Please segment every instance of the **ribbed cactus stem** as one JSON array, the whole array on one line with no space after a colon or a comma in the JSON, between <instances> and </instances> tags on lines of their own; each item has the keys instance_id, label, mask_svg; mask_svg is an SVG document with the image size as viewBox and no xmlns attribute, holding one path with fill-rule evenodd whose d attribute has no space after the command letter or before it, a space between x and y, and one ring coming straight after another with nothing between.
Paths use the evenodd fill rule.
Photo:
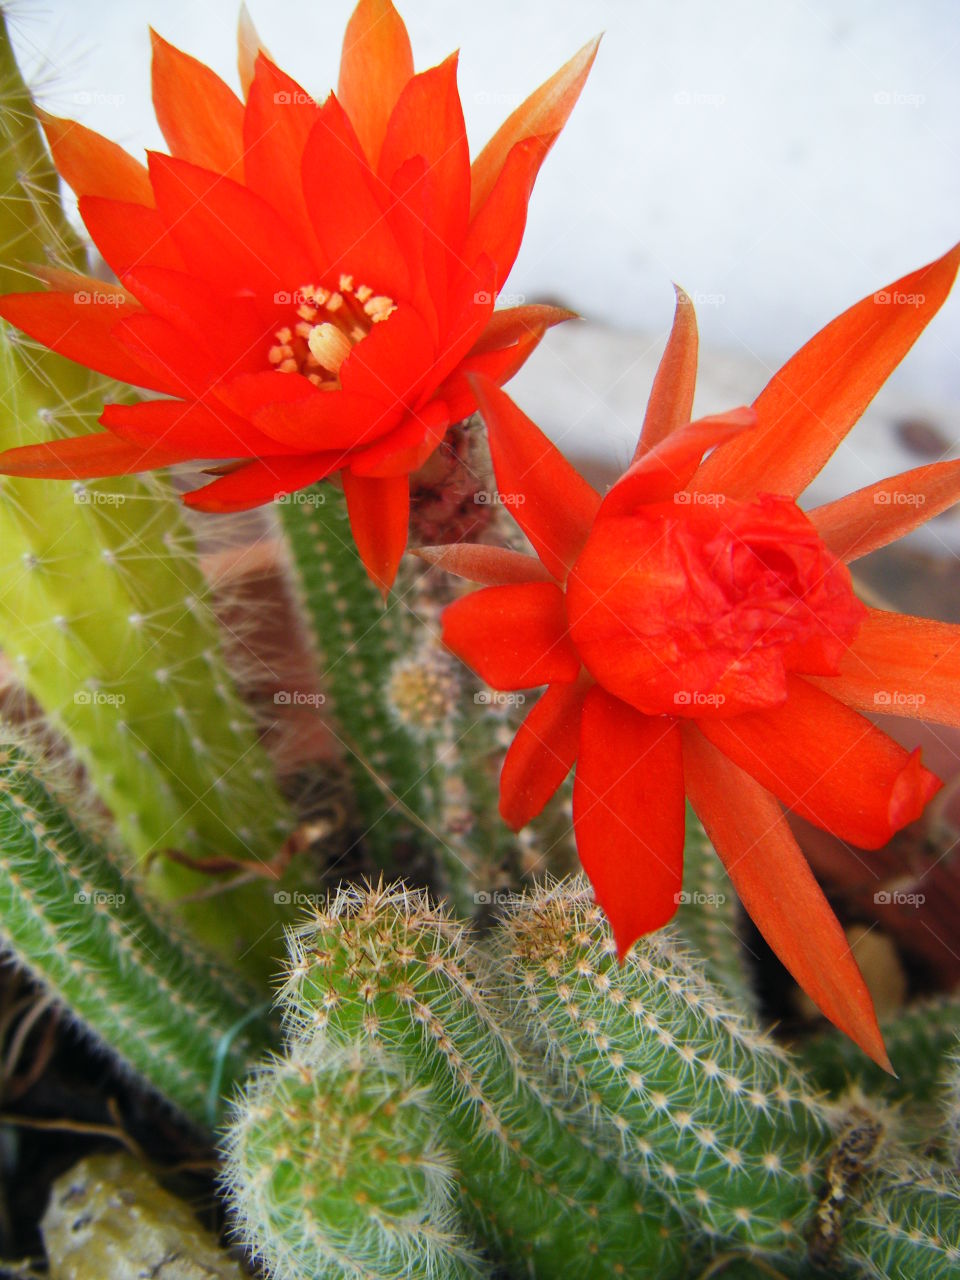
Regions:
<instances>
[{"instance_id":1,"label":"ribbed cactus stem","mask_svg":"<svg viewBox=\"0 0 960 1280\"><path fill-rule=\"evenodd\" d=\"M539 891L515 905L498 936L495 959L500 988L532 1042L611 1133L619 1134L625 1157L707 1233L775 1253L796 1251L810 1210L817 1170L831 1142L826 1115L784 1053L711 985L672 932L665 929L640 941L620 965L612 936L586 882L580 878Z\"/></svg>"},{"instance_id":2,"label":"ribbed cactus stem","mask_svg":"<svg viewBox=\"0 0 960 1280\"><path fill-rule=\"evenodd\" d=\"M273 1280L391 1280L403 1276L456 1280L484 1274L459 1222L453 1160L437 1135L441 1121L428 1089L412 1083L404 1067L366 1037L353 1044L334 1045L321 1035L313 1043L294 1045L289 1056L267 1064L237 1098L225 1143L226 1162L222 1178L234 1215L237 1232L252 1255L263 1263Z\"/></svg>"},{"instance_id":3,"label":"ribbed cactus stem","mask_svg":"<svg viewBox=\"0 0 960 1280\"><path fill-rule=\"evenodd\" d=\"M503 1027L475 968L463 930L419 894L399 889L342 888L291 940L291 970L280 1000L293 1033L308 1040L320 1032L344 1042L366 1033L404 1061L417 1077L431 1084L442 1119L442 1137L458 1159L466 1210L491 1247L519 1270L542 1279L586 1275L598 1278L655 1274L668 1278L680 1275L687 1244L678 1218L656 1191L642 1192L593 1142L583 1118L539 1074Z\"/></svg>"},{"instance_id":4,"label":"ribbed cactus stem","mask_svg":"<svg viewBox=\"0 0 960 1280\"><path fill-rule=\"evenodd\" d=\"M243 1077L269 1042L270 1031L265 1014L256 1012L261 997L240 988L234 975L197 951L183 946L165 921L144 904L98 842L76 824L21 745L0 740L0 941L109 1052L199 1125L209 1124L235 1081Z\"/></svg>"},{"instance_id":5,"label":"ribbed cactus stem","mask_svg":"<svg viewBox=\"0 0 960 1280\"><path fill-rule=\"evenodd\" d=\"M935 1166L887 1159L872 1173L866 1176L855 1202L845 1216L837 1249L837 1260L876 1280L955 1280L960 1273L960 1182L955 1174Z\"/></svg>"}]
</instances>

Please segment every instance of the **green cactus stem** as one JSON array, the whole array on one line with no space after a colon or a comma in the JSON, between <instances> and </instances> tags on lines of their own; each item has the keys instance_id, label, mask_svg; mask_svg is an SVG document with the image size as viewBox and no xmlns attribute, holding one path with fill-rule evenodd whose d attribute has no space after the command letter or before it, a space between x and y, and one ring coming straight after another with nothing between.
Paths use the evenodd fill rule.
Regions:
<instances>
[{"instance_id":1,"label":"green cactus stem","mask_svg":"<svg viewBox=\"0 0 960 1280\"><path fill-rule=\"evenodd\" d=\"M955 1280L960 1273L960 1181L953 1173L930 1164L887 1158L873 1173L866 1176L856 1200L844 1218L836 1256L858 1273L878 1279Z\"/></svg>"},{"instance_id":2,"label":"green cactus stem","mask_svg":"<svg viewBox=\"0 0 960 1280\"><path fill-rule=\"evenodd\" d=\"M412 1084L405 1069L367 1039L338 1047L321 1038L309 1045L294 1045L288 1057L272 1061L249 1083L235 1103L225 1143L226 1161L222 1178L243 1244L275 1280L393 1280L401 1276L428 1276L436 1280L465 1280L489 1273L466 1243L458 1218L453 1161L437 1136L441 1120L427 1088Z\"/></svg>"},{"instance_id":3,"label":"green cactus stem","mask_svg":"<svg viewBox=\"0 0 960 1280\"><path fill-rule=\"evenodd\" d=\"M233 974L182 942L164 920L147 907L101 845L77 824L22 745L0 739L0 941L56 998L59 1004L127 1069L141 1077L198 1125L210 1124L223 1098L260 1055L272 1037L265 1012L256 1013L261 997L246 990Z\"/></svg>"},{"instance_id":4,"label":"green cactus stem","mask_svg":"<svg viewBox=\"0 0 960 1280\"><path fill-rule=\"evenodd\" d=\"M419 894L399 889L343 888L291 938L290 972L280 1000L293 1034L307 1041L319 1033L344 1042L366 1033L404 1061L417 1079L431 1084L442 1119L442 1137L458 1159L465 1211L490 1248L523 1273L545 1280L582 1274L598 1278L655 1274L667 1280L685 1275L687 1244L680 1220L655 1189L641 1190L593 1140L587 1120L525 1060L515 1040L502 1029L461 929Z\"/></svg>"}]
</instances>

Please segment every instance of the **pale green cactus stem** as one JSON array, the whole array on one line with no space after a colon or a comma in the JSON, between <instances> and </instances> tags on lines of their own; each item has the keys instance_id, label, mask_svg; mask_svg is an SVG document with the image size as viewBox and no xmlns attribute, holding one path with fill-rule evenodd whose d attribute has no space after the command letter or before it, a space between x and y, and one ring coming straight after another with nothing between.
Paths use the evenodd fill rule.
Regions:
<instances>
[{"instance_id":1,"label":"pale green cactus stem","mask_svg":"<svg viewBox=\"0 0 960 1280\"><path fill-rule=\"evenodd\" d=\"M0 477L0 644L23 685L74 747L137 859L172 847L188 853L249 859L272 856L292 825L251 717L232 683L188 528L169 488L156 481L128 477L88 484ZM83 265L57 195L57 180L4 31L0 25L0 240L19 261L6 260L0 281L9 290L40 287L19 260ZM129 392L2 327L0 353L0 448L93 431L104 400L124 399ZM206 941L227 952L247 953L251 968L263 967L263 952L277 951L279 926L268 943L272 896L262 889L230 893L224 910L186 907L185 915ZM150 889L167 898L209 887L210 880L159 856L150 864ZM117 291L103 284L86 305L109 307Z\"/></svg>"},{"instance_id":2,"label":"pale green cactus stem","mask_svg":"<svg viewBox=\"0 0 960 1280\"><path fill-rule=\"evenodd\" d=\"M236 1234L274 1280L394 1280L398 1277L430 1277L434 1280L464 1280L489 1274L467 1242L458 1214L454 1162L438 1136L441 1120L428 1088L411 1083L407 1070L366 1037L352 1044L332 1045L321 1036L310 1044L295 1044L287 1057L270 1062L248 1083L234 1105L225 1140L225 1166L221 1177L233 1213Z\"/></svg>"},{"instance_id":3,"label":"pale green cactus stem","mask_svg":"<svg viewBox=\"0 0 960 1280\"><path fill-rule=\"evenodd\" d=\"M130 1071L136 1073L199 1126L214 1121L222 1099L270 1043L271 1032L261 996L248 990L215 960L185 946L167 922L144 904L100 844L76 824L25 748L10 738L0 739L0 943L55 996L57 1002Z\"/></svg>"},{"instance_id":4,"label":"pale green cactus stem","mask_svg":"<svg viewBox=\"0 0 960 1280\"><path fill-rule=\"evenodd\" d=\"M836 1257L859 1274L879 1280L955 1280L960 1273L960 1181L954 1173L934 1165L887 1157L874 1172L867 1174L844 1220Z\"/></svg>"},{"instance_id":5,"label":"pale green cactus stem","mask_svg":"<svg viewBox=\"0 0 960 1280\"><path fill-rule=\"evenodd\" d=\"M55 1180L41 1226L51 1280L132 1280L136 1277L155 1277L159 1280L243 1280L247 1273L218 1243L212 1233L202 1227L190 1206L164 1189L138 1162L125 1153L89 1156Z\"/></svg>"},{"instance_id":6,"label":"pale green cactus stem","mask_svg":"<svg viewBox=\"0 0 960 1280\"><path fill-rule=\"evenodd\" d=\"M499 991L533 1044L610 1133L619 1136L625 1158L705 1232L775 1256L799 1249L818 1171L832 1141L826 1114L787 1055L712 986L671 929L641 939L620 965L611 934L585 880L577 878L539 891L515 904L495 939L494 970Z\"/></svg>"},{"instance_id":7,"label":"pale green cactus stem","mask_svg":"<svg viewBox=\"0 0 960 1280\"><path fill-rule=\"evenodd\" d=\"M702 958L708 978L726 994L744 1003L746 1008L754 1010L757 1003L753 976L744 940L746 934L745 919L730 878L693 810L688 805L686 817L686 834L684 854L683 897L676 916L676 925Z\"/></svg>"},{"instance_id":8,"label":"pale green cactus stem","mask_svg":"<svg viewBox=\"0 0 960 1280\"><path fill-rule=\"evenodd\" d=\"M417 893L396 889L343 888L291 938L290 971L280 1001L293 1035L308 1043L318 1034L346 1043L366 1033L399 1057L418 1080L431 1085L441 1119L441 1137L458 1160L465 1212L491 1248L521 1273L547 1280L584 1274L596 1279L651 1274L670 1280L686 1275L688 1242L680 1219L655 1189L641 1190L594 1141L585 1117L546 1081L500 1024L462 929Z\"/></svg>"}]
</instances>

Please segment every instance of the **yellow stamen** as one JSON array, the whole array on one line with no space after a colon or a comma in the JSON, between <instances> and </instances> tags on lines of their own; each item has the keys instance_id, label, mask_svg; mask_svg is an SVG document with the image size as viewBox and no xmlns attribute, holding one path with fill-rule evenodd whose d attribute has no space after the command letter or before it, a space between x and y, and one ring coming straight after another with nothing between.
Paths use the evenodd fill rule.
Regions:
<instances>
[{"instance_id":1,"label":"yellow stamen","mask_svg":"<svg viewBox=\"0 0 960 1280\"><path fill-rule=\"evenodd\" d=\"M338 373L341 365L352 349L352 342L336 325L329 323L321 323L311 330L308 341L310 352L319 365L333 373Z\"/></svg>"}]
</instances>

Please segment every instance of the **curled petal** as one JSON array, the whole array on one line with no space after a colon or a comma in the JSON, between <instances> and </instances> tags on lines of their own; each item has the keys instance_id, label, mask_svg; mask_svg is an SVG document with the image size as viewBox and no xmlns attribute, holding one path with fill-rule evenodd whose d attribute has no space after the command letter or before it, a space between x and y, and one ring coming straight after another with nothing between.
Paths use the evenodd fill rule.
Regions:
<instances>
[{"instance_id":1,"label":"curled petal","mask_svg":"<svg viewBox=\"0 0 960 1280\"><path fill-rule=\"evenodd\" d=\"M789 829L774 797L709 743L692 724L684 728L683 758L686 786L691 802L728 872L744 907L780 960L826 1016L885 1070L891 1070L870 996L845 935Z\"/></svg>"},{"instance_id":2,"label":"curled petal","mask_svg":"<svg viewBox=\"0 0 960 1280\"><path fill-rule=\"evenodd\" d=\"M633 463L675 431L691 421L698 361L698 330L693 303L683 290L676 286L676 307L672 329L655 377Z\"/></svg>"},{"instance_id":3,"label":"curled petal","mask_svg":"<svg viewBox=\"0 0 960 1280\"><path fill-rule=\"evenodd\" d=\"M567 634L563 595L553 583L525 582L521 584L489 587L469 594L446 608L443 614L443 641L454 653L496 690L518 690L551 683L571 683L577 679L582 664Z\"/></svg>"},{"instance_id":4,"label":"curled petal","mask_svg":"<svg viewBox=\"0 0 960 1280\"><path fill-rule=\"evenodd\" d=\"M586 695L581 718L579 752L574 786L573 813L579 857L610 922L621 958L640 936L664 925L675 914L682 885L685 809L680 729L675 720L644 716L595 686Z\"/></svg>"},{"instance_id":5,"label":"curled petal","mask_svg":"<svg viewBox=\"0 0 960 1280\"><path fill-rule=\"evenodd\" d=\"M550 685L536 702L526 716L505 756L500 779L500 814L511 829L518 830L538 815L564 781L576 760L579 744L581 712L586 691L580 683L572 685Z\"/></svg>"}]
</instances>

